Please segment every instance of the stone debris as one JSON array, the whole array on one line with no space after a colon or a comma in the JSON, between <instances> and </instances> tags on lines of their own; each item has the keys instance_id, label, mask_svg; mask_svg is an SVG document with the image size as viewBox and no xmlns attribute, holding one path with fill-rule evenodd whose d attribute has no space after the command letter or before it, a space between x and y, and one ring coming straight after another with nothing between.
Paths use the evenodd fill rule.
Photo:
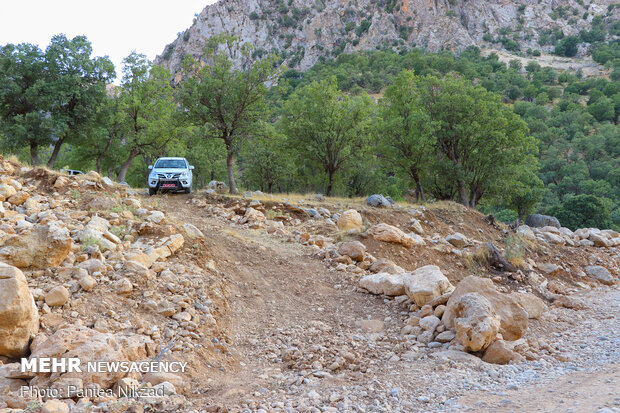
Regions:
<instances>
[{"instance_id":1,"label":"stone debris","mask_svg":"<svg viewBox=\"0 0 620 413\"><path fill-rule=\"evenodd\" d=\"M78 401L67 396L41 401L41 411L113 411L122 400L119 393L134 386L158 390L164 397L137 396L129 411L327 411L457 411L455 399L469 390L498 391L517 382L519 387L572 365L586 366L602 357L610 361L617 356L617 331L603 306L590 298L614 289L618 276L618 232L590 228L573 231L546 221L541 227L519 226L516 234L531 250L512 266L478 268L468 261L471 252L491 241L508 261L508 246L482 232L508 235L490 226L475 232L455 220L450 225L436 219L432 210L421 207L410 211L396 204L384 211L362 206L334 206L324 198L280 202L266 193L248 192L243 198L194 195L174 202L186 202L197 217L184 223L162 204L142 202L139 193L93 174L69 177L39 168L24 168L0 160L0 170L12 170L0 182L0 258L0 356L9 357L0 364L0 409L26 409L37 400L18 395L22 384L42 387L93 386L113 391L113 397ZM15 357L80 357L86 360L149 361L160 356L195 363L189 375L166 373L130 374L21 374ZM197 373L242 368L252 362L253 386L243 390L243 399L229 405L218 404L198 393L206 385ZM278 247L288 253L268 264L274 266L295 265L297 260L316 260L325 271L308 272L301 280L286 273L268 288L258 283L239 283L236 272L249 273ZM232 299L264 303L273 313L246 313L242 317L265 317L260 330L240 337L226 328ZM293 324L281 324L281 310L310 292L316 299ZM239 248L234 254L222 253L212 237L226 232ZM339 307L325 307L324 295L333 293ZM280 296L279 283L294 288L290 297ZM570 252L556 260L555 249ZM309 291L309 286L322 282L323 288ZM609 313L618 315L612 300Z\"/></svg>"}]
</instances>

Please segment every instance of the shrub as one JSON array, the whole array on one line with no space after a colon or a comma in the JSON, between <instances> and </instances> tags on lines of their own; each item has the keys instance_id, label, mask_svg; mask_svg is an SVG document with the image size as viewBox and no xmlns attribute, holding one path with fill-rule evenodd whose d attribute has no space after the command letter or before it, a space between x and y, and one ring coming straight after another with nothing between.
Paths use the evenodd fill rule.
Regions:
<instances>
[{"instance_id":1,"label":"shrub","mask_svg":"<svg viewBox=\"0 0 620 413\"><path fill-rule=\"evenodd\" d=\"M371 25L371 22L366 19L365 19L361 21L359 26L357 27L355 31L357 36L360 37L365 33L367 32Z\"/></svg>"},{"instance_id":2,"label":"shrub","mask_svg":"<svg viewBox=\"0 0 620 413\"><path fill-rule=\"evenodd\" d=\"M583 194L574 196L567 200L560 206L553 207L547 210L547 214L557 217L562 225L574 230L581 228L592 227L601 228L609 228L611 225L610 212L601 199L593 195L587 195Z\"/></svg>"},{"instance_id":3,"label":"shrub","mask_svg":"<svg viewBox=\"0 0 620 413\"><path fill-rule=\"evenodd\" d=\"M579 42L579 38L576 36L568 36L560 41L558 45L555 48L555 54L562 56L571 57L575 56L578 50L577 46Z\"/></svg>"}]
</instances>

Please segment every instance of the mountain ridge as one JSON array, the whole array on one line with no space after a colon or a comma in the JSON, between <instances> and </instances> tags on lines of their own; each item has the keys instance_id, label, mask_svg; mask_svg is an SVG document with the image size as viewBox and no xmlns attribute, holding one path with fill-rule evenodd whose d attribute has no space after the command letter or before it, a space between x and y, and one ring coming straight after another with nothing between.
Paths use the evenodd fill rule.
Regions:
<instances>
[{"instance_id":1,"label":"mountain ridge","mask_svg":"<svg viewBox=\"0 0 620 413\"><path fill-rule=\"evenodd\" d=\"M594 16L612 19L619 18L620 8L611 6L612 0L600 0L586 4L581 0L521 0L514 2L495 0L473 1L461 0L388 0L382 1L360 0L317 0L310 2L299 0L221 0L205 7L196 17L192 26L183 32L156 57L155 62L169 69L174 73L178 72L184 55L200 56L206 40L222 33L237 36L241 43L253 44L255 57L259 57L272 51L277 53L288 67L304 72L318 62L346 53L362 50L379 50L390 49L399 52L419 47L432 51L446 50L457 54L470 46L489 47L511 51L539 50L552 53L557 37L576 35L582 30L590 30ZM588 43L580 43L577 56L588 54Z\"/></svg>"}]
</instances>

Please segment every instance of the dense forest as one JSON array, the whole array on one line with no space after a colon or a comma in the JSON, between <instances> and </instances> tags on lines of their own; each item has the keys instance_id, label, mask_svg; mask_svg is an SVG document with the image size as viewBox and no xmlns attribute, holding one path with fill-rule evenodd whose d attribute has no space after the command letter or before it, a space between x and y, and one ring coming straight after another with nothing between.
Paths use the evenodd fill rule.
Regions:
<instances>
[{"instance_id":1,"label":"dense forest","mask_svg":"<svg viewBox=\"0 0 620 413\"><path fill-rule=\"evenodd\" d=\"M248 44L238 48L243 63L237 68L222 51L222 44L238 43L233 37L212 38L200 59L185 57L181 82L173 82L168 70L154 65L143 55L133 53L125 59L119 86L110 85L117 73L109 59L93 57L91 45L84 36L69 39L61 35L54 37L46 51L32 44L6 45L0 48L0 145L3 153L12 153L31 165L44 164L51 168L92 169L137 187L144 186L148 166L158 155L185 156L195 167L195 181L198 187L214 179L227 181L232 190L247 189L274 192L317 192L348 197L382 193L395 199L414 198L420 201L451 199L508 221L535 211L553 213L568 227L620 227L620 42L593 41L592 57L608 68L609 78L584 78L580 72L560 72L537 64L534 56L524 68L517 59L505 65L494 53L484 57L477 48L470 48L457 57L447 53L428 53L417 49L396 53L390 50L343 54L304 73L280 67L278 55L257 57ZM558 54L570 55L574 40L560 39L556 47ZM607 28L595 25L593 30L579 35L605 39L597 32Z\"/></svg>"}]
</instances>

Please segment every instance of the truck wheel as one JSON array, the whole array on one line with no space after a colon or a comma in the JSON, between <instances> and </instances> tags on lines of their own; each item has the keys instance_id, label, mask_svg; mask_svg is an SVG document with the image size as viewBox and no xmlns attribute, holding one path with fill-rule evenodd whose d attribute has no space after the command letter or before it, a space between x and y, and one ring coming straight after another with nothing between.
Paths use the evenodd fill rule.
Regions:
<instances>
[{"instance_id":1,"label":"truck wheel","mask_svg":"<svg viewBox=\"0 0 620 413\"><path fill-rule=\"evenodd\" d=\"M152 196L156 194L157 192L157 188L149 188L149 196Z\"/></svg>"},{"instance_id":2,"label":"truck wheel","mask_svg":"<svg viewBox=\"0 0 620 413\"><path fill-rule=\"evenodd\" d=\"M189 188L185 188L184 192L187 194L190 194L192 191L191 187Z\"/></svg>"}]
</instances>

